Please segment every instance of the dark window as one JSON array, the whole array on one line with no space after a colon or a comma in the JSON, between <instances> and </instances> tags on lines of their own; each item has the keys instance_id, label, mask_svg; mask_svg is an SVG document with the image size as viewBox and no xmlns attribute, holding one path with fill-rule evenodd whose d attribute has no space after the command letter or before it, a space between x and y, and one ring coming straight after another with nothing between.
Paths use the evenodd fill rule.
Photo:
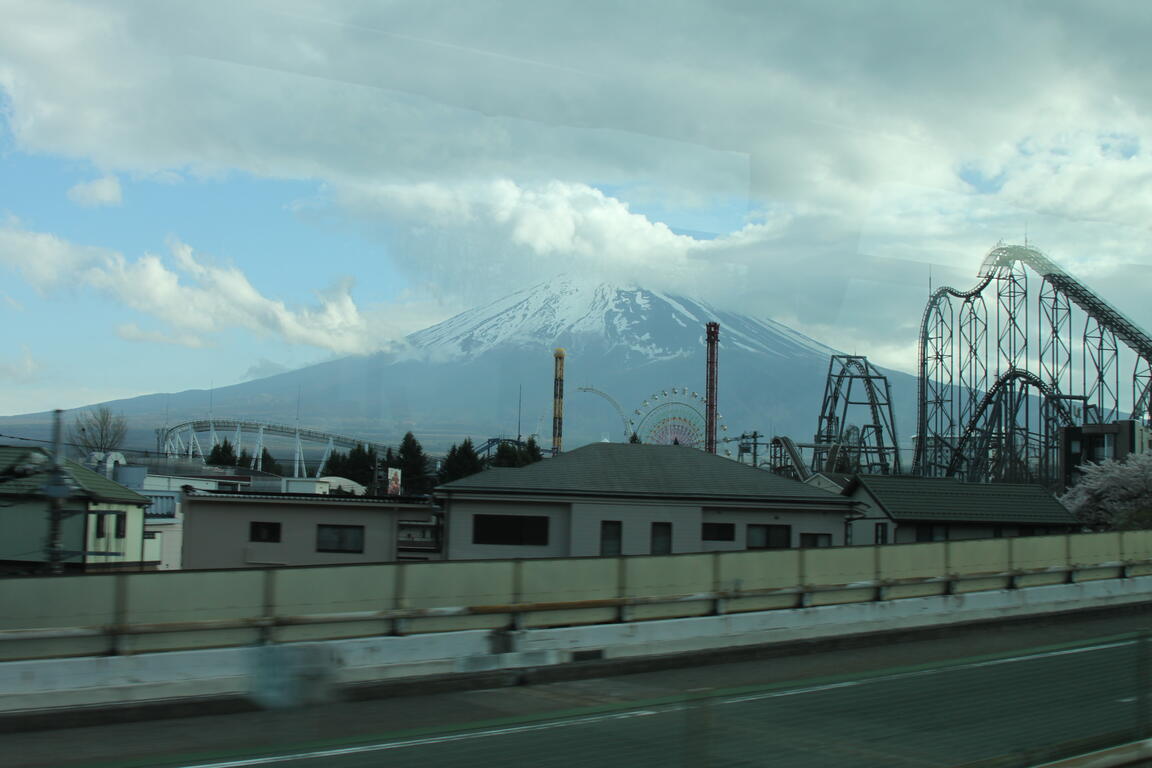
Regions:
<instances>
[{"instance_id":1,"label":"dark window","mask_svg":"<svg viewBox=\"0 0 1152 768\"><path fill-rule=\"evenodd\" d=\"M146 540L155 540L157 537L157 531L145 531L143 534L143 538Z\"/></svg>"},{"instance_id":2,"label":"dark window","mask_svg":"<svg viewBox=\"0 0 1152 768\"><path fill-rule=\"evenodd\" d=\"M549 542L549 518L544 516L498 515L473 515L473 544L529 546L546 546Z\"/></svg>"},{"instance_id":3,"label":"dark window","mask_svg":"<svg viewBox=\"0 0 1152 768\"><path fill-rule=\"evenodd\" d=\"M664 555L671 554L672 550L672 524L668 522L654 522L651 526L651 548L650 550L652 555Z\"/></svg>"},{"instance_id":4,"label":"dark window","mask_svg":"<svg viewBox=\"0 0 1152 768\"><path fill-rule=\"evenodd\" d=\"M350 525L326 525L322 524L317 526L317 552L337 552L360 553L364 552L364 526Z\"/></svg>"},{"instance_id":5,"label":"dark window","mask_svg":"<svg viewBox=\"0 0 1152 768\"><path fill-rule=\"evenodd\" d=\"M880 545L888 543L889 532L887 523L876 523L875 528L874 543Z\"/></svg>"},{"instance_id":6,"label":"dark window","mask_svg":"<svg viewBox=\"0 0 1152 768\"><path fill-rule=\"evenodd\" d=\"M735 524L729 523L703 523L701 538L705 541L735 541Z\"/></svg>"},{"instance_id":7,"label":"dark window","mask_svg":"<svg viewBox=\"0 0 1152 768\"><path fill-rule=\"evenodd\" d=\"M106 515L97 513L95 523L95 532L94 534L95 538L103 538L107 535L106 524Z\"/></svg>"},{"instance_id":8,"label":"dark window","mask_svg":"<svg viewBox=\"0 0 1152 768\"><path fill-rule=\"evenodd\" d=\"M764 549L787 548L791 547L791 526L783 525L770 525L748 524L747 529L747 549Z\"/></svg>"},{"instance_id":9,"label":"dark window","mask_svg":"<svg viewBox=\"0 0 1152 768\"><path fill-rule=\"evenodd\" d=\"M946 541L949 537L948 526L944 525L916 525L916 542Z\"/></svg>"},{"instance_id":10,"label":"dark window","mask_svg":"<svg viewBox=\"0 0 1152 768\"><path fill-rule=\"evenodd\" d=\"M249 540L252 542L268 542L275 543L281 541L281 523L267 522L258 522L254 521L250 523L250 529Z\"/></svg>"},{"instance_id":11,"label":"dark window","mask_svg":"<svg viewBox=\"0 0 1152 768\"><path fill-rule=\"evenodd\" d=\"M621 521L601 521L600 532L600 554L603 556L616 556L621 554L622 550L622 525Z\"/></svg>"},{"instance_id":12,"label":"dark window","mask_svg":"<svg viewBox=\"0 0 1152 768\"><path fill-rule=\"evenodd\" d=\"M828 533L800 533L800 548L811 548L832 547L832 535Z\"/></svg>"},{"instance_id":13,"label":"dark window","mask_svg":"<svg viewBox=\"0 0 1152 768\"><path fill-rule=\"evenodd\" d=\"M126 538L126 525L127 517L126 513L117 513L115 516L115 538Z\"/></svg>"}]
</instances>

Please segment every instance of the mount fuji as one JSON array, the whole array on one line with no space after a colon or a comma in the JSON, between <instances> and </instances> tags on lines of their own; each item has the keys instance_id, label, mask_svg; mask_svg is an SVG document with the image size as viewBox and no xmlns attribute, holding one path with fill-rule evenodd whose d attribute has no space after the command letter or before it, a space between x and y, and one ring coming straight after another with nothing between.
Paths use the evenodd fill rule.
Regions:
<instances>
[{"instance_id":1,"label":"mount fuji","mask_svg":"<svg viewBox=\"0 0 1152 768\"><path fill-rule=\"evenodd\" d=\"M470 435L477 444L491 437L537 434L542 447L550 446L554 348L566 349L565 449L598 440L624 441L630 435L609 399L615 400L634 429L655 401L673 392L704 394L706 322L720 322L718 407L728 436L756 430L763 434L786 434L807 441L815 430L830 356L836 351L779 323L719 309L693 299L633 286L623 287L559 277L467 311L411 335L394 351L349 357L214 390L210 395L214 417L294 424L298 407L301 426L394 445L409 429L434 453ZM209 392L197 390L150 395L107 403L129 419L131 445L150 446L157 427L208 417ZM905 373L889 372L905 441L909 435L916 381ZM4 431L44 431L47 414L0 418Z\"/></svg>"}]
</instances>

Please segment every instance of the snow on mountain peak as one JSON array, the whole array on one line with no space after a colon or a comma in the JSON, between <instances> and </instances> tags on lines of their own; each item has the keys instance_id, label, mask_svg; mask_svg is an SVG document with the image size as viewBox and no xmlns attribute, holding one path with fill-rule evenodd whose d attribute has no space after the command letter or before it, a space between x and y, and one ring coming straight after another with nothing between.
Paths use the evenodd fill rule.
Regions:
<instances>
[{"instance_id":1,"label":"snow on mountain peak","mask_svg":"<svg viewBox=\"0 0 1152 768\"><path fill-rule=\"evenodd\" d=\"M562 276L467 311L407 337L412 349L421 357L438 360L469 359L506 345L521 347L563 347L577 350L595 348L604 351L620 351L631 361L668 359L693 355L701 351L705 322L714 321L722 323L721 347L735 346L775 356L826 355L835 353L831 349L780 324L717 310L697 300L665 294L636 286L623 286L587 281Z\"/></svg>"}]
</instances>

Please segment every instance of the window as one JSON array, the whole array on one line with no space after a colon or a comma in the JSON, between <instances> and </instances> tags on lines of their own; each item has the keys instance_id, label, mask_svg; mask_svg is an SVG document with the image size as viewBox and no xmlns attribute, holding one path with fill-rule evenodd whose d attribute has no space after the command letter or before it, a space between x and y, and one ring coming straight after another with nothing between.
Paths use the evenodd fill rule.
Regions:
<instances>
[{"instance_id":1,"label":"window","mask_svg":"<svg viewBox=\"0 0 1152 768\"><path fill-rule=\"evenodd\" d=\"M322 524L317 526L317 552L335 552L362 553L364 549L364 526L350 525L326 525Z\"/></svg>"},{"instance_id":2,"label":"window","mask_svg":"<svg viewBox=\"0 0 1152 768\"><path fill-rule=\"evenodd\" d=\"M672 550L672 524L668 522L654 522L651 526L651 537L650 550L652 555L664 555L671 554Z\"/></svg>"},{"instance_id":3,"label":"window","mask_svg":"<svg viewBox=\"0 0 1152 768\"><path fill-rule=\"evenodd\" d=\"M102 514L96 514L94 538L103 538L107 535L106 524L106 515Z\"/></svg>"},{"instance_id":4,"label":"window","mask_svg":"<svg viewBox=\"0 0 1152 768\"><path fill-rule=\"evenodd\" d=\"M800 548L811 548L832 547L832 535L829 533L800 533Z\"/></svg>"},{"instance_id":5,"label":"window","mask_svg":"<svg viewBox=\"0 0 1152 768\"><path fill-rule=\"evenodd\" d=\"M622 525L621 521L601 521L600 530L600 555L605 556L616 556L621 554L622 550Z\"/></svg>"},{"instance_id":6,"label":"window","mask_svg":"<svg viewBox=\"0 0 1152 768\"><path fill-rule=\"evenodd\" d=\"M747 549L764 549L787 548L791 547L791 526L783 525L770 525L748 524L747 529Z\"/></svg>"},{"instance_id":7,"label":"window","mask_svg":"<svg viewBox=\"0 0 1152 768\"><path fill-rule=\"evenodd\" d=\"M281 541L281 523L267 522L260 522L252 521L250 525L249 542L264 542L275 543Z\"/></svg>"},{"instance_id":8,"label":"window","mask_svg":"<svg viewBox=\"0 0 1152 768\"><path fill-rule=\"evenodd\" d=\"M916 525L916 542L946 541L949 537L948 526L944 525Z\"/></svg>"},{"instance_id":9,"label":"window","mask_svg":"<svg viewBox=\"0 0 1152 768\"><path fill-rule=\"evenodd\" d=\"M887 544L888 540L889 532L887 523L875 523L874 543L878 545Z\"/></svg>"},{"instance_id":10,"label":"window","mask_svg":"<svg viewBox=\"0 0 1152 768\"><path fill-rule=\"evenodd\" d=\"M549 542L549 518L544 516L500 515L473 515L473 544L525 546L546 546Z\"/></svg>"},{"instance_id":11,"label":"window","mask_svg":"<svg viewBox=\"0 0 1152 768\"><path fill-rule=\"evenodd\" d=\"M117 513L115 516L115 538L122 539L126 537L126 525L127 517L126 513Z\"/></svg>"},{"instance_id":12,"label":"window","mask_svg":"<svg viewBox=\"0 0 1152 768\"><path fill-rule=\"evenodd\" d=\"M735 524L729 523L703 523L701 537L705 541L726 541L731 542L735 541Z\"/></svg>"}]
</instances>

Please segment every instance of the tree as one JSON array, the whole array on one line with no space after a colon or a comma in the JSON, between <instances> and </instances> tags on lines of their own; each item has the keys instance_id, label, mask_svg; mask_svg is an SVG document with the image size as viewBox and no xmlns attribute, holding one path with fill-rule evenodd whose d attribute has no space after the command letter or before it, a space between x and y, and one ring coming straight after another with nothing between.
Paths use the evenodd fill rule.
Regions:
<instances>
[{"instance_id":1,"label":"tree","mask_svg":"<svg viewBox=\"0 0 1152 768\"><path fill-rule=\"evenodd\" d=\"M237 458L237 467L251 468L253 464L252 456L246 449L242 449L240 454Z\"/></svg>"},{"instance_id":2,"label":"tree","mask_svg":"<svg viewBox=\"0 0 1152 768\"><path fill-rule=\"evenodd\" d=\"M1089 463L1079 467L1082 474L1078 482L1060 498L1061 503L1076 515L1081 522L1095 529L1112 530L1152 529L1152 453L1131 454L1121 461L1107 459L1098 464Z\"/></svg>"},{"instance_id":3,"label":"tree","mask_svg":"<svg viewBox=\"0 0 1152 768\"><path fill-rule=\"evenodd\" d=\"M278 461L273 458L268 451L267 448L263 448L261 456L261 465L262 471L268 472L274 474L283 476L284 472L283 468Z\"/></svg>"},{"instance_id":4,"label":"tree","mask_svg":"<svg viewBox=\"0 0 1152 768\"><path fill-rule=\"evenodd\" d=\"M637 433L634 431L631 435L629 439L629 444L640 444L641 441Z\"/></svg>"},{"instance_id":5,"label":"tree","mask_svg":"<svg viewBox=\"0 0 1152 768\"><path fill-rule=\"evenodd\" d=\"M511 442L502 442L497 445L496 451L491 461L491 465L495 467L518 467L522 465L520 451L517 445Z\"/></svg>"},{"instance_id":6,"label":"tree","mask_svg":"<svg viewBox=\"0 0 1152 768\"><path fill-rule=\"evenodd\" d=\"M406 494L416 494L427 493L430 489L432 478L429 477L429 461L418 440L414 436L409 430L404 436L395 457L398 465L402 472L403 489Z\"/></svg>"},{"instance_id":7,"label":"tree","mask_svg":"<svg viewBox=\"0 0 1152 768\"><path fill-rule=\"evenodd\" d=\"M542 451L536 441L534 436L529 436L523 449L524 459L523 464L526 465L540 461L543 457Z\"/></svg>"},{"instance_id":8,"label":"tree","mask_svg":"<svg viewBox=\"0 0 1152 768\"><path fill-rule=\"evenodd\" d=\"M519 445L511 441L501 442L497 447L495 455L491 461L491 466L498 467L522 467L542 459L542 453L534 438L530 436L524 445Z\"/></svg>"},{"instance_id":9,"label":"tree","mask_svg":"<svg viewBox=\"0 0 1152 768\"><path fill-rule=\"evenodd\" d=\"M233 446L226 437L222 442L214 446L206 460L206 464L214 466L229 466L234 467L237 463L237 459Z\"/></svg>"},{"instance_id":10,"label":"tree","mask_svg":"<svg viewBox=\"0 0 1152 768\"><path fill-rule=\"evenodd\" d=\"M69 429L69 442L77 446L85 453L116 451L124 441L127 430L127 422L123 415L114 413L106 406L101 406L95 409L83 412L75 417Z\"/></svg>"},{"instance_id":11,"label":"tree","mask_svg":"<svg viewBox=\"0 0 1152 768\"><path fill-rule=\"evenodd\" d=\"M483 464L478 455L470 438L466 438L459 446L453 444L441 466L438 476L439 481L443 483L469 476L484 470Z\"/></svg>"}]
</instances>

